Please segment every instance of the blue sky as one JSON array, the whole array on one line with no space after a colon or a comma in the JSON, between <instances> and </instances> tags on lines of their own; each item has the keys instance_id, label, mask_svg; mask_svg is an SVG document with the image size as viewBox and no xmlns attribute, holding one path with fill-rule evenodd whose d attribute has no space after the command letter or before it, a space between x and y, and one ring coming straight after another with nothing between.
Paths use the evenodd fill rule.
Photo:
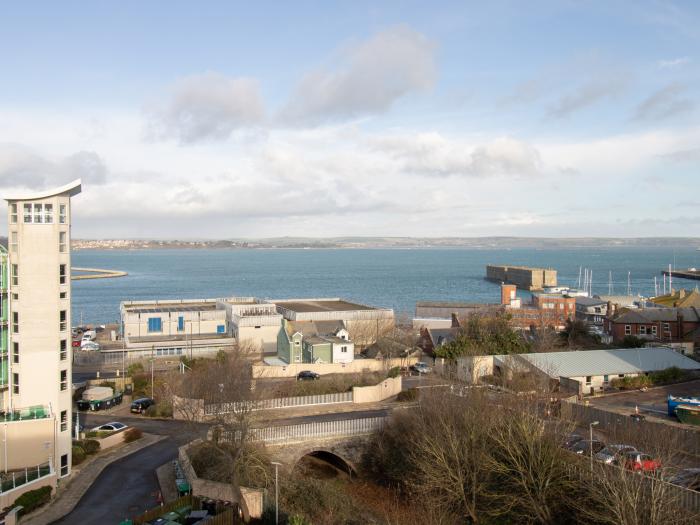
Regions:
<instances>
[{"instance_id":1,"label":"blue sky","mask_svg":"<svg viewBox=\"0 0 700 525\"><path fill-rule=\"evenodd\" d=\"M76 200L74 235L81 237L223 237L371 235L474 236L486 235L603 236L697 235L700 230L700 126L698 122L700 9L696 2L495 2L296 2L292 3L176 2L23 2L4 5L0 17L0 190L54 185L76 177L84 178L84 193Z\"/></svg>"}]
</instances>

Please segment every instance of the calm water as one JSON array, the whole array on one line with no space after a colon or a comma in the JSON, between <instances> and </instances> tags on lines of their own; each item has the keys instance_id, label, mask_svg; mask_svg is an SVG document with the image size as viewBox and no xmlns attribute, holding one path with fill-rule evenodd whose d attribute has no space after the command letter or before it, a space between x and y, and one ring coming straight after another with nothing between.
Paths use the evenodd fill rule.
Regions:
<instances>
[{"instance_id":1,"label":"calm water","mask_svg":"<svg viewBox=\"0 0 700 525\"><path fill-rule=\"evenodd\" d=\"M416 300L442 300L492 302L499 301L498 286L484 280L486 263L553 267L558 270L560 285L577 285L580 265L593 269L593 293L608 293L608 271L613 271L614 293L623 294L627 288L627 271L631 272L632 292L647 295L654 293L654 275L661 281L660 271L675 261L675 268L700 267L700 252L692 250L621 248L600 249L459 249L247 250L202 250L78 251L73 254L73 266L116 269L129 272L124 278L78 281L73 283L73 319L77 324L82 316L84 323L113 322L119 318L119 301L176 298L207 298L237 295L265 298L318 297L341 297L378 306L392 307L398 312L413 313ZM699 282L679 280L686 288L694 287Z\"/></svg>"}]
</instances>

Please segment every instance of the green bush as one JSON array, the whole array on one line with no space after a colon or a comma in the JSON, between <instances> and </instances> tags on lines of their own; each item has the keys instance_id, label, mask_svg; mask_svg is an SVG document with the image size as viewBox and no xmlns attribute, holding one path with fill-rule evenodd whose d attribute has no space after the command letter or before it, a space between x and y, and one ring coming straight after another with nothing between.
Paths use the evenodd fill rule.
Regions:
<instances>
[{"instance_id":1,"label":"green bush","mask_svg":"<svg viewBox=\"0 0 700 525\"><path fill-rule=\"evenodd\" d=\"M646 342L644 339L639 338L632 335L629 335L624 337L620 345L623 348L639 348L643 347Z\"/></svg>"},{"instance_id":2,"label":"green bush","mask_svg":"<svg viewBox=\"0 0 700 525\"><path fill-rule=\"evenodd\" d=\"M402 402L406 402L415 401L418 396L418 390L415 388L409 388L411 389L401 391L397 396L397 401Z\"/></svg>"},{"instance_id":3,"label":"green bush","mask_svg":"<svg viewBox=\"0 0 700 525\"><path fill-rule=\"evenodd\" d=\"M86 454L83 448L79 446L72 446L72 465L77 465L83 462L86 458Z\"/></svg>"},{"instance_id":4,"label":"green bush","mask_svg":"<svg viewBox=\"0 0 700 525\"><path fill-rule=\"evenodd\" d=\"M661 384L672 383L680 381L686 378L687 373L679 368L674 366L661 371L655 372L650 375L651 379L654 384Z\"/></svg>"},{"instance_id":5,"label":"green bush","mask_svg":"<svg viewBox=\"0 0 700 525\"><path fill-rule=\"evenodd\" d=\"M141 438L143 434L141 430L137 428L128 428L124 433L124 442L129 443L137 440Z\"/></svg>"},{"instance_id":6,"label":"green bush","mask_svg":"<svg viewBox=\"0 0 700 525\"><path fill-rule=\"evenodd\" d=\"M387 376L390 378L395 378L401 375L401 368L398 366L396 366L391 368L388 372Z\"/></svg>"},{"instance_id":7,"label":"green bush","mask_svg":"<svg viewBox=\"0 0 700 525\"><path fill-rule=\"evenodd\" d=\"M87 439L80 442L81 447L87 455L95 454L100 451L100 445L99 441L92 439Z\"/></svg>"},{"instance_id":8,"label":"green bush","mask_svg":"<svg viewBox=\"0 0 700 525\"><path fill-rule=\"evenodd\" d=\"M144 372L144 367L142 363L138 362L130 365L127 369L127 375L132 376Z\"/></svg>"},{"instance_id":9,"label":"green bush","mask_svg":"<svg viewBox=\"0 0 700 525\"><path fill-rule=\"evenodd\" d=\"M16 499L14 503L9 507L13 508L17 506L21 506L23 507L19 514L23 515L27 514L49 502L51 498L52 490L51 486L45 486L38 489L26 492Z\"/></svg>"}]
</instances>

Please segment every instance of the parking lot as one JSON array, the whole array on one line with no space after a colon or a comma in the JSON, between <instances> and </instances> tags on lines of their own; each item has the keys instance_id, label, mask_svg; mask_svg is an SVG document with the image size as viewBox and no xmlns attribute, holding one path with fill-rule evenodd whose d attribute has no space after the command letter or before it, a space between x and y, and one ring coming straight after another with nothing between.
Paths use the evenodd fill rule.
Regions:
<instances>
[{"instance_id":1,"label":"parking lot","mask_svg":"<svg viewBox=\"0 0 700 525\"><path fill-rule=\"evenodd\" d=\"M590 405L599 408L628 415L634 413L636 408L647 417L668 422L680 424L676 419L667 417L667 395L700 397L700 379L690 382L682 383L649 389L645 392L638 390L617 393L599 397L588 398Z\"/></svg>"}]
</instances>

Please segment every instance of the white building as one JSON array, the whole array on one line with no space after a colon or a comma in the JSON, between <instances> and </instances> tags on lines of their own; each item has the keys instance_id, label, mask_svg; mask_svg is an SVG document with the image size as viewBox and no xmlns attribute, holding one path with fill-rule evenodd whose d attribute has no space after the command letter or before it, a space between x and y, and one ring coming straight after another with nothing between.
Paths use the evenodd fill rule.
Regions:
<instances>
[{"instance_id":1,"label":"white building","mask_svg":"<svg viewBox=\"0 0 700 525\"><path fill-rule=\"evenodd\" d=\"M4 197L8 203L8 245L10 272L9 292L10 304L10 360L9 388L3 397L3 416L0 421L4 428L4 453L0 455L0 463L4 470L36 466L50 460L60 477L69 476L71 467L72 380L71 375L71 256L70 252L71 198L81 192L80 180L50 191L19 193Z\"/></svg>"}]
</instances>

